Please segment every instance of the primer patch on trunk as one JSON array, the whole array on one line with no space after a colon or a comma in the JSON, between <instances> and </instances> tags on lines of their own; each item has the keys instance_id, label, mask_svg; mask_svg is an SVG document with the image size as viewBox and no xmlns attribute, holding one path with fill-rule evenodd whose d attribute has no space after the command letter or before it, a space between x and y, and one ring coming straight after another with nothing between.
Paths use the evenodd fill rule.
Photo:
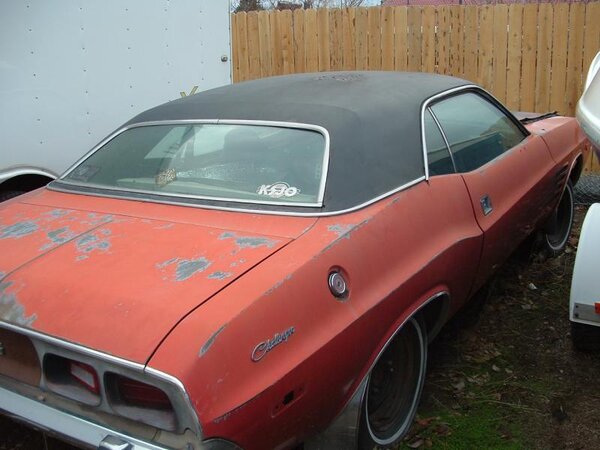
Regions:
<instances>
[{"instance_id":1,"label":"primer patch on trunk","mask_svg":"<svg viewBox=\"0 0 600 450\"><path fill-rule=\"evenodd\" d=\"M17 239L31 234L38 230L38 226L35 221L27 220L26 221L18 222L10 226L0 227L0 239L6 239L8 238Z\"/></svg>"},{"instance_id":2,"label":"primer patch on trunk","mask_svg":"<svg viewBox=\"0 0 600 450\"><path fill-rule=\"evenodd\" d=\"M263 237L257 237L239 236L234 233L230 232L224 232L219 236L219 240L234 239L236 244L240 249L245 248L257 248L263 246L270 248L274 247L278 242L278 241Z\"/></svg>"},{"instance_id":3,"label":"primer patch on trunk","mask_svg":"<svg viewBox=\"0 0 600 450\"><path fill-rule=\"evenodd\" d=\"M50 242L42 246L40 250L46 250L62 244L72 239L77 235L73 232L67 227L62 227L48 232L47 231L47 236Z\"/></svg>"},{"instance_id":4,"label":"primer patch on trunk","mask_svg":"<svg viewBox=\"0 0 600 450\"><path fill-rule=\"evenodd\" d=\"M232 276L232 274L231 272L227 272L217 271L212 273L206 278L210 279L214 279L221 280Z\"/></svg>"},{"instance_id":5,"label":"primer patch on trunk","mask_svg":"<svg viewBox=\"0 0 600 450\"><path fill-rule=\"evenodd\" d=\"M77 258L77 260L82 260L88 258L89 254L95 251L106 252L111 248L111 244L107 237L111 235L111 231L107 229L100 229L97 234L87 234L76 240L77 251L81 254Z\"/></svg>"},{"instance_id":6,"label":"primer patch on trunk","mask_svg":"<svg viewBox=\"0 0 600 450\"><path fill-rule=\"evenodd\" d=\"M25 316L25 308L19 302L15 292L6 292L12 286L12 282L7 282L5 283L0 283L0 319L12 323L29 327L37 318L36 313L29 316Z\"/></svg>"},{"instance_id":7,"label":"primer patch on trunk","mask_svg":"<svg viewBox=\"0 0 600 450\"><path fill-rule=\"evenodd\" d=\"M345 235L355 227L355 225L349 224L351 225L335 224L337 225L332 225L328 226L328 230L337 234L338 237L341 237Z\"/></svg>"},{"instance_id":8,"label":"primer patch on trunk","mask_svg":"<svg viewBox=\"0 0 600 450\"><path fill-rule=\"evenodd\" d=\"M173 277L175 281L184 281L190 278L197 273L204 271L213 263L204 257L199 257L194 259L172 258L162 263L156 264L156 267L164 271L170 266L174 264L176 265L174 277Z\"/></svg>"}]
</instances>

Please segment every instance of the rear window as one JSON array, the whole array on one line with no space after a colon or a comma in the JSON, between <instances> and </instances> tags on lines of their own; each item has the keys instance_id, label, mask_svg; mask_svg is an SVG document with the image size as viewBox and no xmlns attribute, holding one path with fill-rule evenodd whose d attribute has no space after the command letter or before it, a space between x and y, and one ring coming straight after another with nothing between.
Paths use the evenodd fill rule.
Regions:
<instances>
[{"instance_id":1,"label":"rear window","mask_svg":"<svg viewBox=\"0 0 600 450\"><path fill-rule=\"evenodd\" d=\"M187 124L139 126L120 133L65 175L62 180L73 184L128 191L242 202L304 206L321 206L324 185L324 167L326 163L326 139L321 132L308 129L257 125L193 123Z\"/></svg>"}]
</instances>

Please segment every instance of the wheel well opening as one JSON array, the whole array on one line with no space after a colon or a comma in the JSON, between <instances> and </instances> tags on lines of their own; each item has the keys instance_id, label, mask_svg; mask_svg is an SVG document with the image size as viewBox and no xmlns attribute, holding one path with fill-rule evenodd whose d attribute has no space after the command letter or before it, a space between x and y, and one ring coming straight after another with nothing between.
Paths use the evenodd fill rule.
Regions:
<instances>
[{"instance_id":1,"label":"wheel well opening","mask_svg":"<svg viewBox=\"0 0 600 450\"><path fill-rule=\"evenodd\" d=\"M22 175L7 180L0 184L0 191L5 192L10 191L27 192L38 188L44 186L54 179L47 176L32 174Z\"/></svg>"},{"instance_id":2,"label":"wheel well opening","mask_svg":"<svg viewBox=\"0 0 600 450\"><path fill-rule=\"evenodd\" d=\"M571 171L569 178L569 179L574 187L577 183L582 173L583 169L583 158L580 154L576 160Z\"/></svg>"},{"instance_id":3,"label":"wheel well opening","mask_svg":"<svg viewBox=\"0 0 600 450\"><path fill-rule=\"evenodd\" d=\"M426 327L428 340L430 342L436 337L445 322L448 313L449 305L449 295L445 293L432 300L419 311L420 316L421 316Z\"/></svg>"}]
</instances>

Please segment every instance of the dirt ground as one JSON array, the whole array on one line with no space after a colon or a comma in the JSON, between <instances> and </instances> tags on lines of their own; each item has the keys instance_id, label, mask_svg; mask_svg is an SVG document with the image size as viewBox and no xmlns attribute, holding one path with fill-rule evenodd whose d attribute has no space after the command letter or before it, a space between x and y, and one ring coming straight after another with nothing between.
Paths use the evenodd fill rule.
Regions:
<instances>
[{"instance_id":1,"label":"dirt ground","mask_svg":"<svg viewBox=\"0 0 600 450\"><path fill-rule=\"evenodd\" d=\"M566 253L557 258L543 260L535 253L522 252L512 258L500 271L487 300L460 313L447 325L429 349L429 369L417 419L402 448L431 448L454 449L488 448L511 449L592 449L600 446L600 355L576 353L571 344L568 303L571 276L579 231L587 207L578 207L574 232ZM44 448L45 437L0 416L0 450L35 450ZM59 450L72 448L50 439L47 448Z\"/></svg>"}]
</instances>

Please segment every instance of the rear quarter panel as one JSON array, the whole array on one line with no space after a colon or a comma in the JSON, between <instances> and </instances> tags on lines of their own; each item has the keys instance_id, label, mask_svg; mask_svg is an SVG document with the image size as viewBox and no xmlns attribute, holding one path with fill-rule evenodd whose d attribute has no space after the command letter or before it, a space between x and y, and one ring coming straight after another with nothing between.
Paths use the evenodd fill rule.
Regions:
<instances>
[{"instance_id":1,"label":"rear quarter panel","mask_svg":"<svg viewBox=\"0 0 600 450\"><path fill-rule=\"evenodd\" d=\"M205 435L227 437L247 449L287 447L299 442L306 436L322 429L340 412L366 374L381 348L399 325L435 293L446 290L452 297L451 309L456 309L469 296L481 248L481 232L476 224L466 188L459 175L449 175L431 179L352 214L321 218L312 229L267 260L184 319L167 338L149 362L150 366L178 377L186 386L201 422ZM258 362L251 361L252 350L258 344L292 327L295 332ZM327 285L328 274L334 268L341 271L348 281L350 295L342 301L332 296ZM291 391L294 398L285 405L284 399Z\"/></svg>"}]
</instances>

